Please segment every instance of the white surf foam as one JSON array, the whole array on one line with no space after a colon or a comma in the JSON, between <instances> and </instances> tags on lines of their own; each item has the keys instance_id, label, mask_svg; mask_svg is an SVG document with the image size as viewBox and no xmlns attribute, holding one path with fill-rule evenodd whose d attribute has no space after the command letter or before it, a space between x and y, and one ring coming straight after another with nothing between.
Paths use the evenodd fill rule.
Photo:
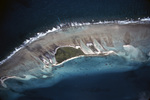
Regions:
<instances>
[{"instance_id":1,"label":"white surf foam","mask_svg":"<svg viewBox=\"0 0 150 100\"><path fill-rule=\"evenodd\" d=\"M149 17L145 18L141 18L143 19L139 18L138 19L137 21L131 20L127 19L129 20L120 20L108 21L104 21L94 22L92 19L92 23L88 22L84 23L73 22L69 23L69 26L73 27L76 26L86 26L94 24L96 25L97 24L128 24L132 23L143 24L147 23L150 24L150 18ZM55 28L54 26L51 30L49 30L44 33L37 33L37 35L28 39L24 41L22 45L16 48L15 49L10 55L5 58L7 59L5 59L1 61L0 60L0 65L1 65L6 61L9 59L16 53L20 50L26 45L30 43L31 43L39 38L44 36L49 33L59 30L61 30L61 27L65 26L67 24L61 23L60 25Z\"/></svg>"},{"instance_id":2,"label":"white surf foam","mask_svg":"<svg viewBox=\"0 0 150 100\"><path fill-rule=\"evenodd\" d=\"M146 17L148 18L139 19L142 21L150 21L150 17Z\"/></svg>"},{"instance_id":3,"label":"white surf foam","mask_svg":"<svg viewBox=\"0 0 150 100\"><path fill-rule=\"evenodd\" d=\"M53 27L52 29L47 31L44 33L37 33L37 35L28 39L23 42L23 44L16 48L15 49L12 53L11 52L9 56L7 56L7 58L1 61L0 60L0 65L1 65L6 61L9 59L16 53L20 50L26 45L30 43L31 43L39 38L44 36L49 33L59 30L60 28L58 25L57 28Z\"/></svg>"},{"instance_id":4,"label":"white surf foam","mask_svg":"<svg viewBox=\"0 0 150 100\"><path fill-rule=\"evenodd\" d=\"M94 24L114 24L112 23L119 24L132 24L130 23L134 24L133 23L141 24L145 24L146 22L150 23L150 18L148 17L146 18L141 18L143 19L139 18L137 18L139 19L135 21L131 19L132 20L126 19L128 20L121 20L107 21L101 21L93 23Z\"/></svg>"}]
</instances>

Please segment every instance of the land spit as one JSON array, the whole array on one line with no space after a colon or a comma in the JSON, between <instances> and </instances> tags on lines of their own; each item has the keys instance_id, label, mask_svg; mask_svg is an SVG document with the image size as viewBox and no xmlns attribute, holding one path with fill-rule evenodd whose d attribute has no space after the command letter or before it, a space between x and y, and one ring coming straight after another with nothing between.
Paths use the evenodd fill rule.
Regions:
<instances>
[{"instance_id":1,"label":"land spit","mask_svg":"<svg viewBox=\"0 0 150 100\"><path fill-rule=\"evenodd\" d=\"M1 65L0 66L0 71L1 83L4 85L3 81L1 81L6 79L2 77L9 77L14 76L22 78L26 78L29 75L36 77L43 77L43 75L45 75L49 76L49 75L52 71L52 67L58 64L55 58L55 55L58 48L63 47L72 47L77 49L81 49L81 50L84 54L85 55L99 55L105 53L116 53L125 56L130 59L140 61L146 61L148 58L150 50L150 25L148 24L128 24L124 25L114 24L104 24L102 25L92 25L76 27L64 27L60 30L55 31L48 34L44 36L29 44L26 44L25 47L20 50L16 53L9 59Z\"/></svg>"}]
</instances>

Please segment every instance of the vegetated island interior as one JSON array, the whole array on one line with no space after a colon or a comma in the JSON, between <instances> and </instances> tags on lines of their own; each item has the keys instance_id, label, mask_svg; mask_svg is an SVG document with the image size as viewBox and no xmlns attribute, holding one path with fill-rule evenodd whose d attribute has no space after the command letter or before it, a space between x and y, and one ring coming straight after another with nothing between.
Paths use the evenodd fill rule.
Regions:
<instances>
[{"instance_id":1,"label":"vegetated island interior","mask_svg":"<svg viewBox=\"0 0 150 100\"><path fill-rule=\"evenodd\" d=\"M63 61L76 56L84 55L84 53L80 50L82 49L76 49L72 47L62 47L58 49L55 55L56 61L59 63L63 62Z\"/></svg>"}]
</instances>

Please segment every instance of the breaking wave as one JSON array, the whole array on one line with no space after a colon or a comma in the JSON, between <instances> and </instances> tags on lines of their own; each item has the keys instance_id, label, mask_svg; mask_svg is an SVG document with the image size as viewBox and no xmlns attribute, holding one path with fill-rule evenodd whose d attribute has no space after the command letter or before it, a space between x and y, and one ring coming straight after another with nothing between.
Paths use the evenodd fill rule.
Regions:
<instances>
[{"instance_id":1,"label":"breaking wave","mask_svg":"<svg viewBox=\"0 0 150 100\"><path fill-rule=\"evenodd\" d=\"M81 26L95 25L100 24L150 24L150 17L146 17L148 18L138 18L138 20L135 20L137 21L130 19L132 20L126 19L128 20L122 20L106 21L102 21L94 22L94 20L92 20L92 22L81 23L75 22L67 23L63 23L55 27L54 26L51 30L47 30L44 34L44 32L38 33L33 37L30 38L25 40L22 45L21 44L18 48L17 46L14 51L10 53L11 54L4 59L5 60L0 61L0 65L1 65L6 61L9 59L16 53L20 50L25 47L25 45L29 44L30 43L31 43L39 38L44 36L49 33L61 30L61 28L65 26L66 25L70 27Z\"/></svg>"}]
</instances>

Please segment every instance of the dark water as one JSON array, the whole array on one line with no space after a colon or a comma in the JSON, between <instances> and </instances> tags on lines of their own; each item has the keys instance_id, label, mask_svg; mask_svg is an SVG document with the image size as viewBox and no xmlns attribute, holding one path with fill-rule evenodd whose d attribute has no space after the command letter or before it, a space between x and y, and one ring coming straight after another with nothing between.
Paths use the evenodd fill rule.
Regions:
<instances>
[{"instance_id":1,"label":"dark water","mask_svg":"<svg viewBox=\"0 0 150 100\"><path fill-rule=\"evenodd\" d=\"M79 22L88 22L92 20L97 21L102 20L116 20L129 18L130 19L132 18L136 20L140 17L141 18L150 16L150 1L148 0L1 0L0 3L1 16L0 17L0 58L1 60L9 54L16 47L23 43L23 41L30 37L35 35L38 32L43 32L51 28L60 24L61 23L74 22L72 21Z\"/></svg>"}]
</instances>

